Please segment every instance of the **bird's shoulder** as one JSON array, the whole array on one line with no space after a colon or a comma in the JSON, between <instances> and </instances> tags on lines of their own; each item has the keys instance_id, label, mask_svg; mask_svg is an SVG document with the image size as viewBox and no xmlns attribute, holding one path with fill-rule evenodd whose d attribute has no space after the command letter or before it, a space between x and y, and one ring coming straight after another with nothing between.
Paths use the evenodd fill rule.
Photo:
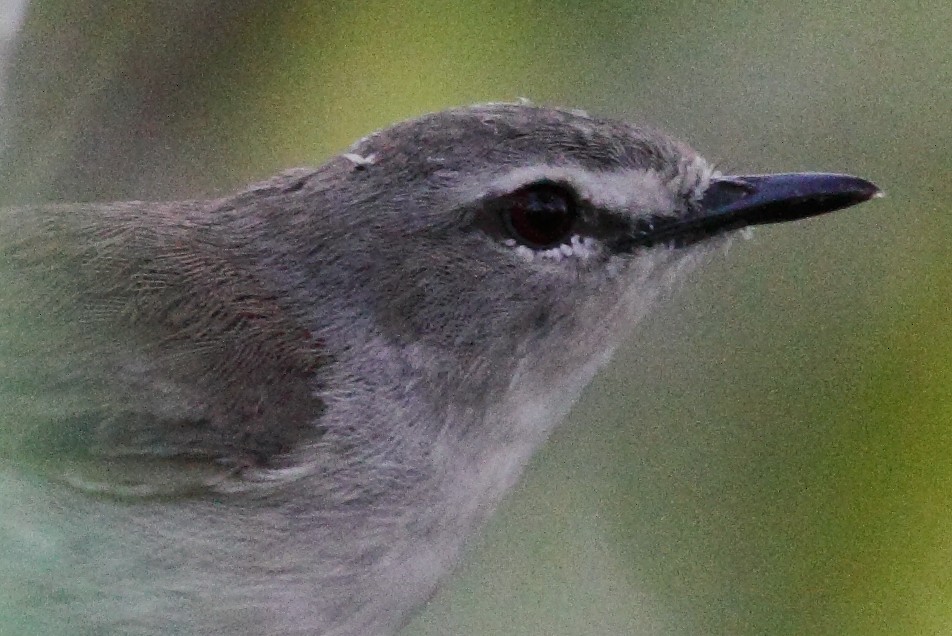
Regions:
<instances>
[{"instance_id":1,"label":"bird's shoulder","mask_svg":"<svg viewBox=\"0 0 952 636\"><path fill-rule=\"evenodd\" d=\"M114 463L133 457L136 463L196 462L229 471L274 464L303 440L319 437L322 406L314 381L325 360L321 343L283 302L280 290L257 274L250 255L241 249L243 237L215 225L215 202L191 202L53 206L7 210L0 217L2 265L2 310L7 322L0 343L7 350L5 366L16 367L22 384L35 398L31 401L19 396L24 411L5 427L14 444L71 450L73 454ZM18 382L9 382L5 392L16 393Z\"/></svg>"}]
</instances>

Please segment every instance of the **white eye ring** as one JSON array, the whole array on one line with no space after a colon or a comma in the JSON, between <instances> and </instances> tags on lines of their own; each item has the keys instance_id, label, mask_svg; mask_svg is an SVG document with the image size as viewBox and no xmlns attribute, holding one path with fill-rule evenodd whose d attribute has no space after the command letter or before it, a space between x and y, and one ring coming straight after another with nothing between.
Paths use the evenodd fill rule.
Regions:
<instances>
[{"instance_id":1,"label":"white eye ring","mask_svg":"<svg viewBox=\"0 0 952 636\"><path fill-rule=\"evenodd\" d=\"M543 250L536 250L519 244L513 239L509 239L504 242L508 247L513 247L516 253L528 261L539 259L558 261L572 258L586 260L594 256L597 251L597 243L594 239L574 234L567 243L563 243L555 247Z\"/></svg>"}]
</instances>

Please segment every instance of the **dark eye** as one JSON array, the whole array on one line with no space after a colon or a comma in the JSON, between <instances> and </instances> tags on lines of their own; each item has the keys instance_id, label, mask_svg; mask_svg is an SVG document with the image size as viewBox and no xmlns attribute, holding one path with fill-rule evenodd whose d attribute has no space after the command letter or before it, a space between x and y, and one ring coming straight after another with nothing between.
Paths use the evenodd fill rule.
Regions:
<instances>
[{"instance_id":1,"label":"dark eye","mask_svg":"<svg viewBox=\"0 0 952 636\"><path fill-rule=\"evenodd\" d=\"M576 202L572 193L565 188L554 184L536 184L527 186L508 195L502 201L502 219L508 231L514 239L533 249L544 249L553 247L567 240L575 226L578 214Z\"/></svg>"}]
</instances>

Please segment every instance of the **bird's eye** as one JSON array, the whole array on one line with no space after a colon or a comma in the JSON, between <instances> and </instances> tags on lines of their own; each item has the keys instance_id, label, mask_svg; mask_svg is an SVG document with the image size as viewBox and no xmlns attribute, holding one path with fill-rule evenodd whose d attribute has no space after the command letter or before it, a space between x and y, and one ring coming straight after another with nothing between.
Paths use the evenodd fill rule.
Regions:
<instances>
[{"instance_id":1,"label":"bird's eye","mask_svg":"<svg viewBox=\"0 0 952 636\"><path fill-rule=\"evenodd\" d=\"M566 241L575 227L578 215L576 200L572 193L565 188L554 184L543 183L530 185L509 194L503 199L501 211L503 223L511 236L519 242L533 249L546 249L557 245Z\"/></svg>"}]
</instances>

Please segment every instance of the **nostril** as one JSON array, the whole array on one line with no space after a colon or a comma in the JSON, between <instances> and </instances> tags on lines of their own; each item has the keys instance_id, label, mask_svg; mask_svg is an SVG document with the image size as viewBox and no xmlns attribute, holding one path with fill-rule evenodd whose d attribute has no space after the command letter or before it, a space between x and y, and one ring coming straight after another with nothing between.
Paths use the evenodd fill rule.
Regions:
<instances>
[{"instance_id":1,"label":"nostril","mask_svg":"<svg viewBox=\"0 0 952 636\"><path fill-rule=\"evenodd\" d=\"M699 201L701 208L706 210L719 209L731 205L754 192L754 187L750 184L744 182L724 179L712 182Z\"/></svg>"}]
</instances>

